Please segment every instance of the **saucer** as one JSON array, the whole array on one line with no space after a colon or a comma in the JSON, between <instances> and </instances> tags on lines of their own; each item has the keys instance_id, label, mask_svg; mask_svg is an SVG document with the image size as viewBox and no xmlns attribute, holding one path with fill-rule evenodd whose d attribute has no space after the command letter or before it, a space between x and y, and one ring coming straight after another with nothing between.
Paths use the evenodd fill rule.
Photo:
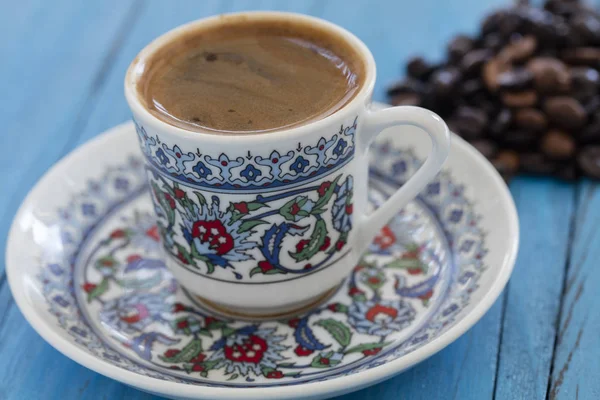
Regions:
<instances>
[{"instance_id":1,"label":"saucer","mask_svg":"<svg viewBox=\"0 0 600 400\"><path fill-rule=\"evenodd\" d=\"M455 135L451 154L442 172L424 191L385 226L344 282L302 315L259 321L235 317L199 300L177 284L161 260L158 236L133 123L118 126L80 147L53 167L30 192L14 219L7 246L7 274L12 293L23 314L40 335L63 354L94 371L153 394L185 399L264 399L325 398L357 390L397 374L444 348L477 322L496 300L512 272L518 245L518 221L515 206L504 182L483 156ZM389 128L372 147L369 197L375 208L414 173L429 150L429 141L417 128Z\"/></svg>"}]
</instances>

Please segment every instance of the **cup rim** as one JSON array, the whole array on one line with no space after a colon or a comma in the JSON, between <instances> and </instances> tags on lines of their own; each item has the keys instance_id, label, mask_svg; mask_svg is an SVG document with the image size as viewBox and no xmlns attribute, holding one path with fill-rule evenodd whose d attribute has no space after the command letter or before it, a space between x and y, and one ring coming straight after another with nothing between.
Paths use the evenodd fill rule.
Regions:
<instances>
[{"instance_id":1,"label":"cup rim","mask_svg":"<svg viewBox=\"0 0 600 400\"><path fill-rule=\"evenodd\" d=\"M243 11L245 12L226 13L192 21L177 27L161 35L153 40L140 51L129 66L125 75L124 85L125 97L134 116L141 116L144 120L160 126L161 132L166 132L192 140L208 139L212 141L219 140L230 142L231 137L252 141L263 140L266 136L275 137L283 135L287 138L302 136L313 131L319 131L327 126L345 110L355 107L360 103L366 104L370 102L376 78L376 69L373 55L365 44L351 32L331 22L315 17L299 13L272 11ZM219 23L222 19L244 17L255 19L264 18L274 19L282 18L316 25L344 39L362 58L365 68L364 84L349 102L339 109L323 118L293 127L264 132L228 132L224 134L219 132L187 130L170 124L161 120L151 113L141 100L137 89L137 85L142 74L145 61L174 38L188 31L194 30L203 25Z\"/></svg>"}]
</instances>

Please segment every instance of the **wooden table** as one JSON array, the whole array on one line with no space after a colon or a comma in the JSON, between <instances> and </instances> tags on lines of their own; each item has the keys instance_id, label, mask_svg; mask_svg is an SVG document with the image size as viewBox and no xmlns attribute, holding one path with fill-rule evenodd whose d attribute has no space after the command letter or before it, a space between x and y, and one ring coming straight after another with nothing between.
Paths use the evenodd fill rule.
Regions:
<instances>
[{"instance_id":1,"label":"wooden table","mask_svg":"<svg viewBox=\"0 0 600 400\"><path fill-rule=\"evenodd\" d=\"M0 198L0 244L5 242L9 225L22 199L43 173L62 156L107 128L131 118L123 94L123 75L134 55L154 37L184 22L219 13L253 9L269 9L302 12L327 19L350 29L370 47L379 66L375 100L385 100L384 85L401 74L401 65L412 53L421 53L433 59L442 57L445 42L456 32L475 33L478 19L491 7L504 1L374 0L252 1L248 0L180 1L105 0L101 1L25 0L3 1L0 14L0 121L0 180L3 189ZM600 399L600 299L596 285L600 283L600 228L600 193L597 184L586 181L569 184L550 179L518 178L510 184L521 222L521 246L515 270L508 286L494 306L474 328L443 351L401 375L373 387L339 398L344 400L370 398L393 399ZM26 322L13 302L4 272L4 263L0 261L0 399L150 399L154 397L97 374L64 357L41 339Z\"/></svg>"}]
</instances>

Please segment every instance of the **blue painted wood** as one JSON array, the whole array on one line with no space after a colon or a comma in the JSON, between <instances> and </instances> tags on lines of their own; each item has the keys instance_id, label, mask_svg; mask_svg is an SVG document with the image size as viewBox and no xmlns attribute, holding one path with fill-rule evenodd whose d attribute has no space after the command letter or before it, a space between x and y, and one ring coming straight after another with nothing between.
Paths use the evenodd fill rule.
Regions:
<instances>
[{"instance_id":1,"label":"blue painted wood","mask_svg":"<svg viewBox=\"0 0 600 400\"><path fill-rule=\"evenodd\" d=\"M547 179L520 178L510 184L520 217L521 241L517 262L507 290L507 299L502 334L497 382L496 398L501 399L521 398L530 400L545 399L547 394L548 378L550 370L556 331L555 323L558 317L565 268L570 240L570 232L575 204L575 186Z\"/></svg>"},{"instance_id":2,"label":"blue painted wood","mask_svg":"<svg viewBox=\"0 0 600 400\"><path fill-rule=\"evenodd\" d=\"M597 378L600 371L600 348L599 344L600 320L600 299L597 288L600 281L600 269L597 264L600 257L600 232L599 228L600 208L600 187L597 183L585 182L579 186L577 215L575 221L576 225L568 270L565 282L564 297L558 331L555 356L552 371L549 399L600 399L600 382Z\"/></svg>"}]
</instances>

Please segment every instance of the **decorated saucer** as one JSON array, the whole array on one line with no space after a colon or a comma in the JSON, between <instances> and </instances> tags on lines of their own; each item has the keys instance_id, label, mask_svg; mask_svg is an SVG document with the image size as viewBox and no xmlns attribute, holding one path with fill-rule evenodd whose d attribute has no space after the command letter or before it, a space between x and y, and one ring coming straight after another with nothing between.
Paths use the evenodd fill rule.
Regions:
<instances>
[{"instance_id":1,"label":"decorated saucer","mask_svg":"<svg viewBox=\"0 0 600 400\"><path fill-rule=\"evenodd\" d=\"M234 318L196 299L177 284L161 260L158 235L133 124L127 123L114 128L74 151L49 171L28 195L13 221L7 247L7 272L12 293L25 317L43 338L68 357L97 372L148 392L172 398L199 399L265 399L326 398L356 390L397 374L449 345L480 319L497 298L511 274L518 246L518 221L514 203L500 176L478 152L458 137L453 137L453 148L444 169L424 191L385 226L344 282L304 315L261 321ZM374 208L414 173L429 150L428 139L415 128L391 128L372 146L370 196Z\"/></svg>"}]
</instances>

